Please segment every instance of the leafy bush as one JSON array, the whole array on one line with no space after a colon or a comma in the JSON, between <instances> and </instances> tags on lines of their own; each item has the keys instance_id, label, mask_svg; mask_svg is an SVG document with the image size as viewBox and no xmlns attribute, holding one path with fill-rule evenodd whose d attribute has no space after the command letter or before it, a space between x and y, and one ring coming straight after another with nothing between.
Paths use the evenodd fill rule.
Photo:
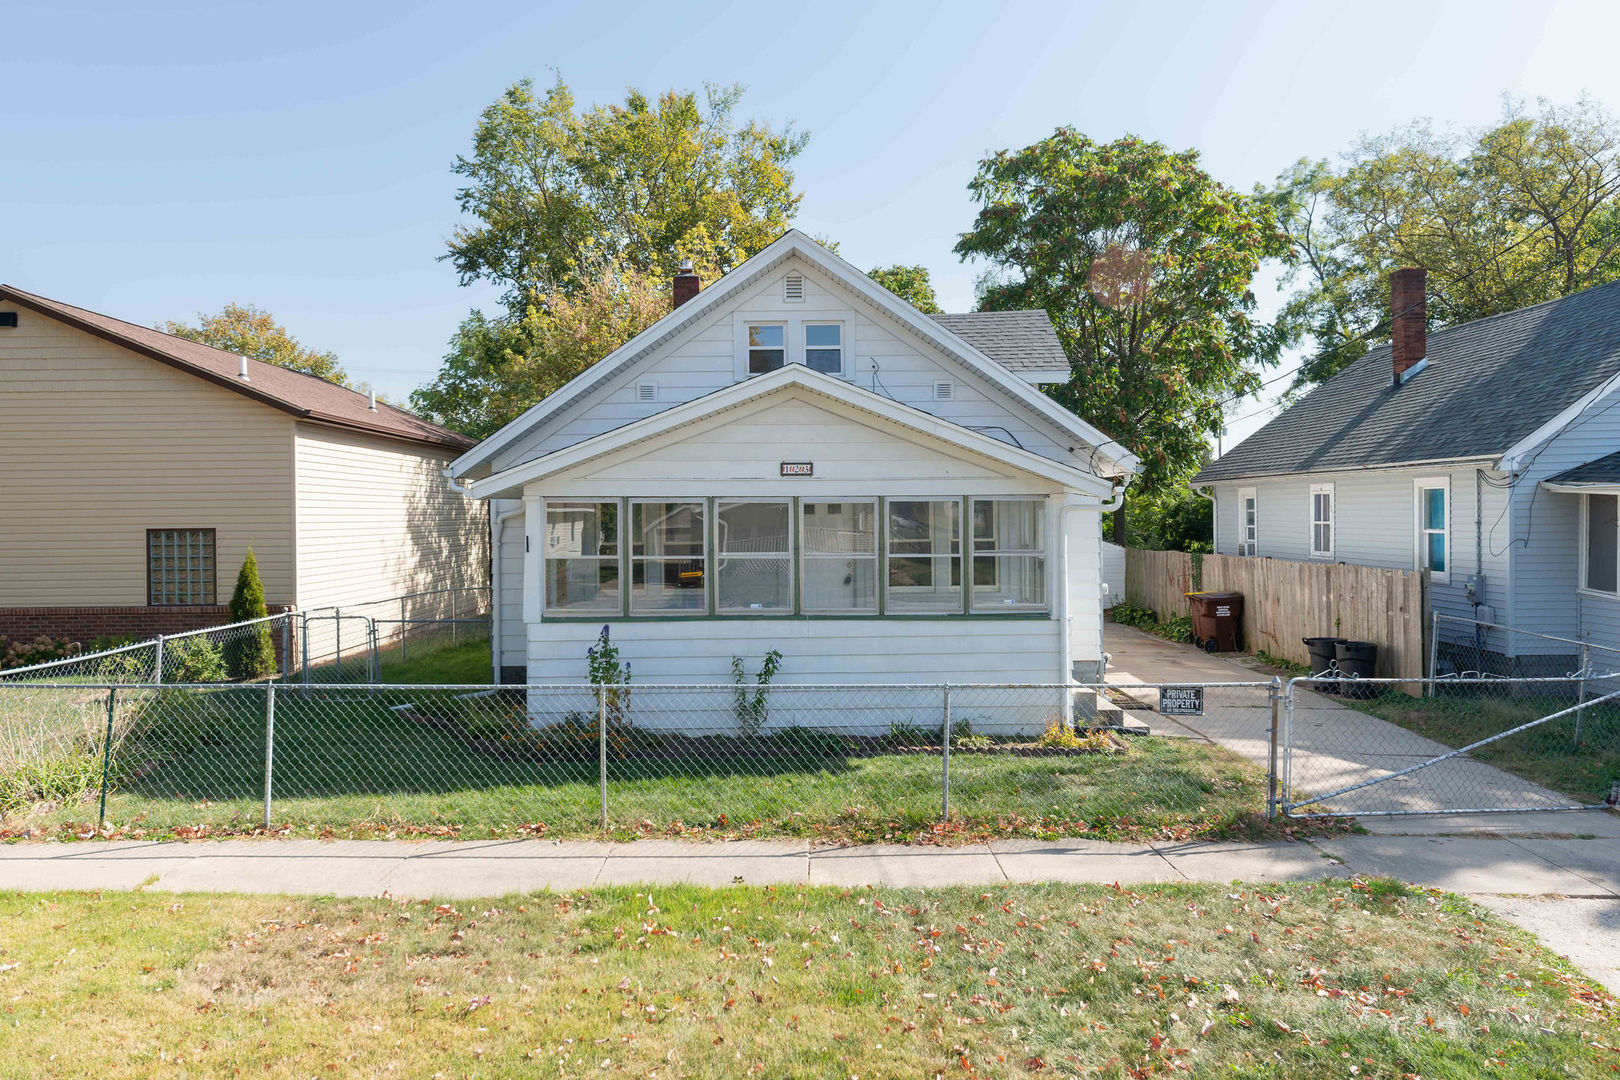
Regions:
<instances>
[{"instance_id":1,"label":"leafy bush","mask_svg":"<svg viewBox=\"0 0 1620 1080\"><path fill-rule=\"evenodd\" d=\"M614 687L606 692L606 704L610 729L616 725L628 725L629 684L631 680L631 663L620 660L620 648L610 640L610 626L604 623L596 644L587 649L589 678L592 685Z\"/></svg>"},{"instance_id":2,"label":"leafy bush","mask_svg":"<svg viewBox=\"0 0 1620 1080\"><path fill-rule=\"evenodd\" d=\"M1127 601L1116 605L1110 610L1113 621L1119 624L1150 630L1158 624L1157 613L1144 606Z\"/></svg>"},{"instance_id":3,"label":"leafy bush","mask_svg":"<svg viewBox=\"0 0 1620 1080\"><path fill-rule=\"evenodd\" d=\"M929 730L920 725L904 721L891 721L888 738L898 747L934 746L937 729Z\"/></svg>"},{"instance_id":4,"label":"leafy bush","mask_svg":"<svg viewBox=\"0 0 1620 1080\"><path fill-rule=\"evenodd\" d=\"M1192 620L1190 616L1179 616L1170 620L1163 622L1152 628L1152 632L1161 637L1174 642L1186 643L1192 641Z\"/></svg>"},{"instance_id":5,"label":"leafy bush","mask_svg":"<svg viewBox=\"0 0 1620 1080\"><path fill-rule=\"evenodd\" d=\"M63 639L55 639L43 634L31 640L12 640L0 636L0 669L23 667L65 659L80 653L80 646Z\"/></svg>"},{"instance_id":6,"label":"leafy bush","mask_svg":"<svg viewBox=\"0 0 1620 1080\"><path fill-rule=\"evenodd\" d=\"M780 665L782 654L779 650L772 649L766 653L756 680L757 687L751 696L748 692L744 662L741 657L733 657L731 666L735 686L735 709L738 726L746 736L756 737L765 726L768 719L768 698L769 686Z\"/></svg>"},{"instance_id":7,"label":"leafy bush","mask_svg":"<svg viewBox=\"0 0 1620 1080\"><path fill-rule=\"evenodd\" d=\"M259 623L253 626L231 631L223 649L223 660L231 678L245 680L259 679L273 674L276 669L275 649L269 623ZM233 623L264 618L268 612L253 550L250 546L240 570L229 606Z\"/></svg>"},{"instance_id":8,"label":"leafy bush","mask_svg":"<svg viewBox=\"0 0 1620 1080\"><path fill-rule=\"evenodd\" d=\"M967 734L954 736L952 743L953 747L963 749L989 749L994 745L989 736Z\"/></svg>"},{"instance_id":9,"label":"leafy bush","mask_svg":"<svg viewBox=\"0 0 1620 1080\"><path fill-rule=\"evenodd\" d=\"M1082 736L1067 728L1058 717L1053 717L1048 720L1044 733L1037 739L1037 745L1047 748L1073 750L1080 750L1103 753L1117 752L1118 748L1106 735L1100 732L1093 732Z\"/></svg>"},{"instance_id":10,"label":"leafy bush","mask_svg":"<svg viewBox=\"0 0 1620 1080\"><path fill-rule=\"evenodd\" d=\"M125 634L123 635L101 635L90 640L85 646L85 652L102 652L125 647L147 639L135 634Z\"/></svg>"},{"instance_id":11,"label":"leafy bush","mask_svg":"<svg viewBox=\"0 0 1620 1080\"><path fill-rule=\"evenodd\" d=\"M165 645L164 676L166 681L181 683L207 683L228 681L228 673L221 649L202 634L170 641Z\"/></svg>"}]
</instances>

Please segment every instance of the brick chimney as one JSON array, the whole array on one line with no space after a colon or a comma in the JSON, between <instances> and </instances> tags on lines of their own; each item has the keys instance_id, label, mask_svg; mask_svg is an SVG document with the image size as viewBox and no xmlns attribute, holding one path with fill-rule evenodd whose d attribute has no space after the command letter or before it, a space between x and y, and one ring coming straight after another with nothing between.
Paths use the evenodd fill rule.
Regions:
<instances>
[{"instance_id":1,"label":"brick chimney","mask_svg":"<svg viewBox=\"0 0 1620 1080\"><path fill-rule=\"evenodd\" d=\"M1390 277L1391 295L1393 377L1394 384L1400 384L1406 372L1426 357L1426 270L1421 267L1406 267L1395 270Z\"/></svg>"},{"instance_id":2,"label":"brick chimney","mask_svg":"<svg viewBox=\"0 0 1620 1080\"><path fill-rule=\"evenodd\" d=\"M690 259L682 259L679 270L673 279L672 311L698 295L701 288L701 279L694 269Z\"/></svg>"}]
</instances>

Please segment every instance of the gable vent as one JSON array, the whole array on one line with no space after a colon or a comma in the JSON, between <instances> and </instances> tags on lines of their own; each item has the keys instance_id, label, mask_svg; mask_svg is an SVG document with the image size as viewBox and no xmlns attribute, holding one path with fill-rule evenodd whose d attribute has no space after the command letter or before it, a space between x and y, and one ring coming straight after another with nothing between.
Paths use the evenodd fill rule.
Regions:
<instances>
[{"instance_id":1,"label":"gable vent","mask_svg":"<svg viewBox=\"0 0 1620 1080\"><path fill-rule=\"evenodd\" d=\"M938 381L933 384L934 388L934 400L947 401L954 399L954 383L950 381Z\"/></svg>"},{"instance_id":2,"label":"gable vent","mask_svg":"<svg viewBox=\"0 0 1620 1080\"><path fill-rule=\"evenodd\" d=\"M643 382L637 384L636 393L638 402L653 402L658 399L657 384L653 382Z\"/></svg>"},{"instance_id":3,"label":"gable vent","mask_svg":"<svg viewBox=\"0 0 1620 1080\"><path fill-rule=\"evenodd\" d=\"M794 272L786 275L784 283L784 300L788 302L802 302L804 298L804 280L801 274Z\"/></svg>"}]
</instances>

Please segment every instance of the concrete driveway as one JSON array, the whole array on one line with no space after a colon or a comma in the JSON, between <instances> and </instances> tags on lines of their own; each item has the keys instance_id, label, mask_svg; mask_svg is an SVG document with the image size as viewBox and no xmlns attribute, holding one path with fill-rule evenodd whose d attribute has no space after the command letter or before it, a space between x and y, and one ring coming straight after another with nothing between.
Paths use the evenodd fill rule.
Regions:
<instances>
[{"instance_id":1,"label":"concrete driveway","mask_svg":"<svg viewBox=\"0 0 1620 1080\"><path fill-rule=\"evenodd\" d=\"M1512 808L1536 811L1569 808L1571 798L1464 755L1402 777L1333 798L1333 811L1361 815L1398 811L1447 817L1363 817L1363 824L1372 830L1411 833L1447 833L1471 831L1560 833L1620 837L1620 818L1606 811L1567 811L1560 813L1461 813ZM1308 794L1324 794L1394 773L1447 753L1451 748L1356 709L1337 697L1299 690L1287 739L1293 749L1287 778L1293 790ZM1253 682L1270 678L1270 672L1248 657L1208 653L1110 622L1105 629L1105 648L1111 657L1106 680L1124 695L1151 707L1159 704L1154 691L1130 684ZM1166 717L1140 709L1128 709L1130 718L1147 723L1156 734L1204 738L1224 746L1264 768L1269 760L1270 705L1264 688L1209 688L1205 690L1205 715L1194 717Z\"/></svg>"}]
</instances>

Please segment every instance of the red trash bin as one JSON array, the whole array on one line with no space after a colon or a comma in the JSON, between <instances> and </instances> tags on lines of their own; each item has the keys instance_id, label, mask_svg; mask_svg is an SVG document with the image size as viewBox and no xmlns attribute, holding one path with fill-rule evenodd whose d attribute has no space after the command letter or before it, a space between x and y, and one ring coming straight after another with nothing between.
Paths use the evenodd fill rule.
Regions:
<instances>
[{"instance_id":1,"label":"red trash bin","mask_svg":"<svg viewBox=\"0 0 1620 1080\"><path fill-rule=\"evenodd\" d=\"M1241 622L1245 597L1241 593L1205 591L1185 594L1192 604L1193 643L1211 653L1219 651L1239 651L1241 647Z\"/></svg>"}]
</instances>

